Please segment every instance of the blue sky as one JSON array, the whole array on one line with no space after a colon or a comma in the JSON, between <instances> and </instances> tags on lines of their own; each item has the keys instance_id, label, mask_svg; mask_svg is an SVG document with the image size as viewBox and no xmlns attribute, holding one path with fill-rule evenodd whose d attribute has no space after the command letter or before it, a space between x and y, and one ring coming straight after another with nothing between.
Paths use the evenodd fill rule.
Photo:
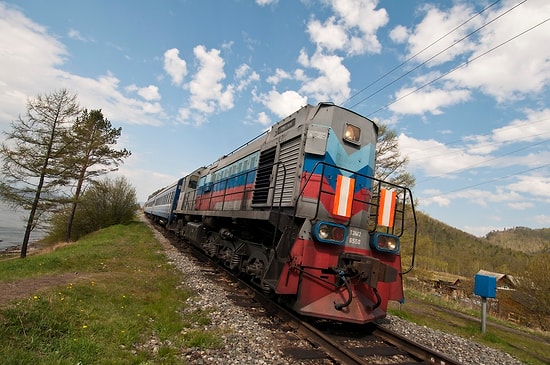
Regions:
<instances>
[{"instance_id":1,"label":"blue sky","mask_svg":"<svg viewBox=\"0 0 550 365\"><path fill-rule=\"evenodd\" d=\"M124 131L118 145L132 150L132 155L119 170L136 188L140 202L151 192L233 150L306 103L332 101L391 127L398 133L401 152L409 158L409 170L418 180L413 192L418 202L418 209L443 222L481 237L492 230L524 226L533 228L550 227L550 33L550 3L546 0L483 1L255 0L106 1L37 0L0 1L0 130L9 130L9 123L25 112L27 99L65 87L76 94L81 105L89 109L102 109L106 118Z\"/></svg>"}]
</instances>

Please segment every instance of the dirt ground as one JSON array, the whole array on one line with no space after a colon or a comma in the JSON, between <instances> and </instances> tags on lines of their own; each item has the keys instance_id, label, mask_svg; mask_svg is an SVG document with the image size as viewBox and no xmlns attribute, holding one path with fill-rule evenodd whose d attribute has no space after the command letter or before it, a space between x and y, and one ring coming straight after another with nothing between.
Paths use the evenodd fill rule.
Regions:
<instances>
[{"instance_id":1,"label":"dirt ground","mask_svg":"<svg viewBox=\"0 0 550 365\"><path fill-rule=\"evenodd\" d=\"M63 274L24 279L5 283L0 283L0 306L4 305L15 299L21 299L33 296L34 294L43 289L63 285L67 285L86 278L86 275L81 275L77 273L65 273Z\"/></svg>"},{"instance_id":2,"label":"dirt ground","mask_svg":"<svg viewBox=\"0 0 550 365\"><path fill-rule=\"evenodd\" d=\"M21 299L31 297L37 292L43 289L57 286L66 285L82 280L89 279L90 275L74 272L76 273L66 273L54 275L41 276L33 278L29 278L7 282L0 282L0 306L4 305L15 299ZM61 243L51 246L37 246L32 248L28 253L30 255L36 255L48 253L53 251L60 247L68 245L65 243ZM18 257L13 259L19 259Z\"/></svg>"}]
</instances>

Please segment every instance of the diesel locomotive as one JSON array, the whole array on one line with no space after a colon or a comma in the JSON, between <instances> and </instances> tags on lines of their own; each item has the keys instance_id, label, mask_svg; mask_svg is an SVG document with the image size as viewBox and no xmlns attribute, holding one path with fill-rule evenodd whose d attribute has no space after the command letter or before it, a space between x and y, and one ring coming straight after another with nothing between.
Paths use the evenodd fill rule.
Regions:
<instances>
[{"instance_id":1,"label":"diesel locomotive","mask_svg":"<svg viewBox=\"0 0 550 365\"><path fill-rule=\"evenodd\" d=\"M307 105L274 125L266 132L205 167L201 167L170 185L150 195L144 207L145 214L228 267L246 276L265 291L271 293L296 312L311 317L363 324L385 317L389 300L403 301L402 275L411 270L414 262L417 226L411 189L374 178L378 127L374 122L354 112L330 103L321 103L315 106ZM402 267L401 250L406 247L410 263Z\"/></svg>"}]
</instances>

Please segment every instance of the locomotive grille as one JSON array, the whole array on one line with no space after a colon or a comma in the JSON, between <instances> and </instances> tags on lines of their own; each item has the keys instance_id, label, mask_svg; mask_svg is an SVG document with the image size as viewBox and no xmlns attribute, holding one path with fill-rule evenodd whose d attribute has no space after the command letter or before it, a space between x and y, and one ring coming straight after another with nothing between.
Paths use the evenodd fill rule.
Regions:
<instances>
[{"instance_id":1,"label":"locomotive grille","mask_svg":"<svg viewBox=\"0 0 550 365\"><path fill-rule=\"evenodd\" d=\"M273 201L273 205L279 205L279 201L281 206L288 206L293 204L294 190L294 186L296 178L297 168L301 144L301 138L298 137L281 145L280 155L279 158L280 164L277 168L277 172L275 184L275 193Z\"/></svg>"},{"instance_id":2,"label":"locomotive grille","mask_svg":"<svg viewBox=\"0 0 550 365\"><path fill-rule=\"evenodd\" d=\"M270 181L273 168L273 164L275 159L276 149L275 147L262 151L260 155L258 168L253 196L252 200L252 204L263 204L267 203L269 195Z\"/></svg>"}]
</instances>

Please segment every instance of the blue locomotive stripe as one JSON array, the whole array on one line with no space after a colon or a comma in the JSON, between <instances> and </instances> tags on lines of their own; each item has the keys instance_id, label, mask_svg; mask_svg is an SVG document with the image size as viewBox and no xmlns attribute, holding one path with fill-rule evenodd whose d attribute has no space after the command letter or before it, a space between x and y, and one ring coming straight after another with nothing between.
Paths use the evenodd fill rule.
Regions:
<instances>
[{"instance_id":1,"label":"blue locomotive stripe","mask_svg":"<svg viewBox=\"0 0 550 365\"><path fill-rule=\"evenodd\" d=\"M323 162L332 165L339 166L343 169L349 170L354 172L344 171L339 168L325 167L325 176L332 188L336 189L336 178L338 174L350 177L356 173L362 175L373 176L373 166L374 162L375 146L371 144L364 146L357 151L351 154L347 153L342 143L334 133L329 133L326 152L323 156L306 154L304 161L304 172L309 173L313 172L318 174L322 173L320 166L315 172L313 170L318 162ZM370 188L370 183L366 186L366 181L355 185L355 193L364 187Z\"/></svg>"}]
</instances>

